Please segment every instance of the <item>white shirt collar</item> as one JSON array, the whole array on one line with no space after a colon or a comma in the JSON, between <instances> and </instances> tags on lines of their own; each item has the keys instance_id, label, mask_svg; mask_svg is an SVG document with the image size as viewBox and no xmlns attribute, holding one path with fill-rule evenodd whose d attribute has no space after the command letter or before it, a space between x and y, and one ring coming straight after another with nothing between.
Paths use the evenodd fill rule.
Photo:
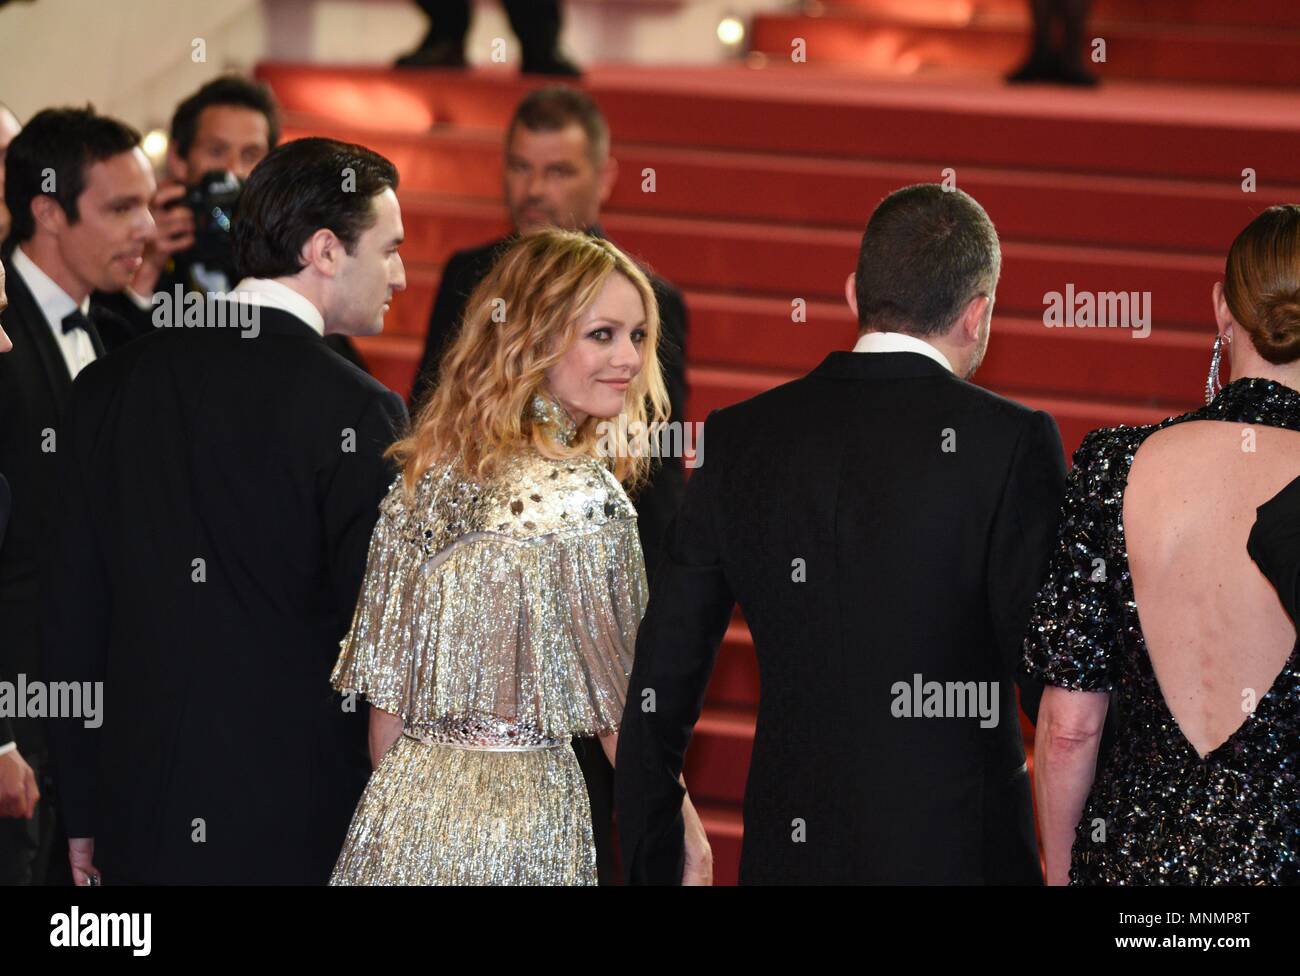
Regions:
<instances>
[{"instance_id":1,"label":"white shirt collar","mask_svg":"<svg viewBox=\"0 0 1300 976\"><path fill-rule=\"evenodd\" d=\"M24 252L22 246L14 247L12 262L50 325L61 333L63 318L79 308L83 314L89 316L90 302L89 294L79 305Z\"/></svg>"},{"instance_id":2,"label":"white shirt collar","mask_svg":"<svg viewBox=\"0 0 1300 976\"><path fill-rule=\"evenodd\" d=\"M325 322L319 309L307 298L281 282L272 279L248 277L241 280L227 296L232 300L273 308L289 313L309 325L320 335L324 335Z\"/></svg>"},{"instance_id":3,"label":"white shirt collar","mask_svg":"<svg viewBox=\"0 0 1300 976\"><path fill-rule=\"evenodd\" d=\"M881 332L871 331L863 334L853 348L853 352L870 353L893 352L912 352L926 356L937 362L951 373L953 368L946 356L933 345L915 336L897 332Z\"/></svg>"}]
</instances>

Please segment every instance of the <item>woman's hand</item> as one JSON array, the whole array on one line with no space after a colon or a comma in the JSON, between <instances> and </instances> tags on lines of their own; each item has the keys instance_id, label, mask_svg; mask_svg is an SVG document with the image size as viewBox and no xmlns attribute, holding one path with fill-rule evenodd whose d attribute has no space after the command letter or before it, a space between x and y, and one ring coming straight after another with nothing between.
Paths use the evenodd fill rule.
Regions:
<instances>
[{"instance_id":1,"label":"woman's hand","mask_svg":"<svg viewBox=\"0 0 1300 976\"><path fill-rule=\"evenodd\" d=\"M94 845L94 838L70 838L68 842L69 852L69 859L74 885L79 886L86 886L91 884L91 878L95 879L93 884L100 884L102 880L100 873L93 863Z\"/></svg>"}]
</instances>

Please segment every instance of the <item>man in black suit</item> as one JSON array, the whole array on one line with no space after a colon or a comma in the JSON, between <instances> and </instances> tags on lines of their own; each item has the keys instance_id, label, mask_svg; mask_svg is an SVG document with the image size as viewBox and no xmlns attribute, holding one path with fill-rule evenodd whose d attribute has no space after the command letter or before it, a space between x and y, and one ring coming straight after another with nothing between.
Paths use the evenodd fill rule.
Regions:
<instances>
[{"instance_id":1,"label":"man in black suit","mask_svg":"<svg viewBox=\"0 0 1300 976\"><path fill-rule=\"evenodd\" d=\"M403 401L325 346L324 334L377 334L393 292L404 288L396 169L364 147L306 138L273 150L251 174L234 228L235 262L245 276L228 298L185 309L160 307L161 327L88 368L75 384L61 438L48 576L61 584L45 592L45 671L50 681L103 682L102 726L62 718L50 724L76 883L101 875L110 883L325 883L369 771L366 710L334 694L327 679L355 607L378 504L393 478L383 453L406 423Z\"/></svg>"},{"instance_id":2,"label":"man in black suit","mask_svg":"<svg viewBox=\"0 0 1300 976\"><path fill-rule=\"evenodd\" d=\"M617 751L616 806L625 867L632 882L674 883L700 866L684 863L680 771L733 603L738 601L751 628L763 681L745 802L742 883L1042 883L1014 685L1021 640L1054 534L1064 482L1063 448L1053 419L970 384L986 346L1001 256L995 230L982 208L966 194L930 184L905 188L887 197L870 218L846 293L862 335L853 352L834 352L805 377L713 414L704 427L708 461L695 472L668 540L668 552L641 627ZM1040 690L1021 693L1031 718Z\"/></svg>"},{"instance_id":3,"label":"man in black suit","mask_svg":"<svg viewBox=\"0 0 1300 976\"><path fill-rule=\"evenodd\" d=\"M482 246L453 254L444 267L411 400L413 413L436 384L439 364L458 332L467 298L492 267L497 256L520 234L551 226L603 236L598 223L600 208L612 192L618 174L617 163L610 154L608 125L593 100L581 91L561 85L534 90L520 102L506 132L503 192L516 234ZM652 580L662 556L665 529L681 502L685 481L682 459L664 451L647 484L633 496L648 577ZM671 404L671 422L684 423L687 392L684 363L688 313L676 287L648 272L659 305L662 341L658 349ZM612 836L612 770L597 739L575 739L575 749L588 783L601 883L617 883Z\"/></svg>"},{"instance_id":4,"label":"man in black suit","mask_svg":"<svg viewBox=\"0 0 1300 976\"><path fill-rule=\"evenodd\" d=\"M41 793L34 772L18 750L11 718L0 713L0 817L32 818ZM0 472L0 549L2 549L11 503L10 489L4 476ZM4 268L0 263L0 320L7 303ZM9 352L13 347L0 323L0 354Z\"/></svg>"},{"instance_id":5,"label":"man in black suit","mask_svg":"<svg viewBox=\"0 0 1300 976\"><path fill-rule=\"evenodd\" d=\"M99 334L100 314L90 305L92 291L122 289L138 265L154 225L147 206L155 183L136 131L87 109L56 109L39 112L11 142L6 153L5 199L13 223L7 245L0 253L6 270L7 307L1 318L15 349L0 360L0 465L12 492L12 515L0 556L0 679L9 682L36 681L39 673L38 596L42 589L60 588L62 582L40 579L38 556L45 543L44 509L55 478L53 470L62 441L61 417L74 376L105 352ZM47 759L45 731L37 717L11 716L16 749L34 769L43 799L30 821L0 821L0 882L40 884L44 881L69 878L58 839L59 802Z\"/></svg>"}]
</instances>

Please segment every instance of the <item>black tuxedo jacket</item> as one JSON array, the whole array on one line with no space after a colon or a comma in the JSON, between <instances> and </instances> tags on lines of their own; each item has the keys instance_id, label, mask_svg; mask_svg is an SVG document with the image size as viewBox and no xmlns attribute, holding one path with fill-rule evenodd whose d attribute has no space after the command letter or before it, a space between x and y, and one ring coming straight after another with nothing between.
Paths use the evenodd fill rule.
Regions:
<instances>
[{"instance_id":1,"label":"black tuxedo jacket","mask_svg":"<svg viewBox=\"0 0 1300 976\"><path fill-rule=\"evenodd\" d=\"M808 376L711 415L705 427L705 462L692 476L640 629L617 755L616 806L625 869L631 882L675 883L682 874L681 788L677 781L723 633L737 601L753 635L762 682L757 725L745 798L741 881L758 883L1041 883L1014 681L1025 627L1054 536L1064 481L1063 450L1054 420L961 380L922 354L835 352ZM984 728L964 690L947 705L947 682L982 684L990 706L996 682L997 724ZM942 684L947 717L914 717L916 677ZM1032 718L1042 689L1021 692Z\"/></svg>"},{"instance_id":2,"label":"black tuxedo jacket","mask_svg":"<svg viewBox=\"0 0 1300 976\"><path fill-rule=\"evenodd\" d=\"M50 722L51 743L68 837L91 836L106 882L326 882L368 772L366 708L346 709L327 681L356 603L377 508L394 474L381 455L406 421L402 400L330 350L309 325L282 311L260 307L257 338L230 328L166 328L135 340L83 371L74 385L62 434L45 573L60 584L44 592L44 673L50 681L103 681L102 727L71 719Z\"/></svg>"},{"instance_id":3,"label":"black tuxedo jacket","mask_svg":"<svg viewBox=\"0 0 1300 976\"><path fill-rule=\"evenodd\" d=\"M7 480L0 473L0 551L3 547L5 531L8 522L11 499L10 491ZM14 733L11 720L5 716L0 716L0 746L14 741Z\"/></svg>"},{"instance_id":4,"label":"black tuxedo jacket","mask_svg":"<svg viewBox=\"0 0 1300 976\"><path fill-rule=\"evenodd\" d=\"M409 405L413 412L436 384L439 364L458 332L468 297L491 269L497 257L517 238L512 236L475 248L454 253L445 265L429 324L426 342ZM654 470L647 484L632 497L638 516L638 527L648 574L652 579L663 551L663 536L683 497L685 482L682 459L665 459ZM672 421L682 422L685 418L687 391L684 362L687 330L687 312L680 292L672 284L646 272L658 300L661 325L660 361L670 400ZM588 232L603 237L599 226Z\"/></svg>"},{"instance_id":5,"label":"black tuxedo jacket","mask_svg":"<svg viewBox=\"0 0 1300 976\"><path fill-rule=\"evenodd\" d=\"M0 357L0 469L7 477L11 494L9 523L0 547L0 680L15 681L20 673L35 681L39 670L38 606L39 581L38 554L45 536L45 503L49 496L61 434L60 421L73 381L53 332L24 279L11 262L12 247L4 251L8 305L0 317L14 348ZM44 748L44 728L38 720L14 719L13 732L22 752L31 756ZM104 350L99 328L116 324L112 316L92 301L88 333L95 351L102 357Z\"/></svg>"}]
</instances>

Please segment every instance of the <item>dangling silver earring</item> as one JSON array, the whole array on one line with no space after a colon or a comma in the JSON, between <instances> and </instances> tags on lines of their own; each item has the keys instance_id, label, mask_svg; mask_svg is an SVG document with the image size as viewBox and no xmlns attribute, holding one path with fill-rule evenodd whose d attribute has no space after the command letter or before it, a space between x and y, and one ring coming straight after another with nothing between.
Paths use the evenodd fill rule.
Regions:
<instances>
[{"instance_id":1,"label":"dangling silver earring","mask_svg":"<svg viewBox=\"0 0 1300 976\"><path fill-rule=\"evenodd\" d=\"M1224 342L1222 334L1217 334L1214 342L1209 373L1206 383L1206 404L1211 403L1216 395L1221 389L1220 375L1222 352Z\"/></svg>"}]
</instances>

